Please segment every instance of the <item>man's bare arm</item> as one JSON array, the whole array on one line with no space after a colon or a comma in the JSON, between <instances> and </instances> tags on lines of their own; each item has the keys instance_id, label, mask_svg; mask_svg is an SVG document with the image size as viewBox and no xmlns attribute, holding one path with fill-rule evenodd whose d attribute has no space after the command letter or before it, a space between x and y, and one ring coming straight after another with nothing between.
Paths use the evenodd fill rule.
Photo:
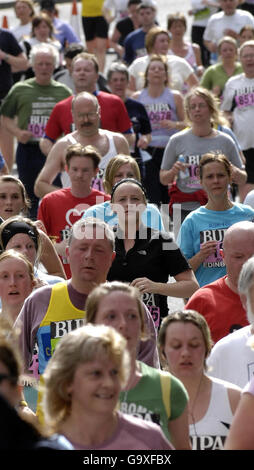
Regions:
<instances>
[{"instance_id":1,"label":"man's bare arm","mask_svg":"<svg viewBox=\"0 0 254 470\"><path fill-rule=\"evenodd\" d=\"M58 173L64 170L65 153L69 142L64 142L58 141L52 148L48 156L44 166L38 176L35 182L34 191L36 195L40 198L49 193L58 189L60 189L52 184Z\"/></svg>"},{"instance_id":2,"label":"man's bare arm","mask_svg":"<svg viewBox=\"0 0 254 470\"><path fill-rule=\"evenodd\" d=\"M130 155L130 150L129 145L127 140L123 135L115 134L114 137L114 141L116 149L119 155L121 152L121 154Z\"/></svg>"},{"instance_id":3,"label":"man's bare arm","mask_svg":"<svg viewBox=\"0 0 254 470\"><path fill-rule=\"evenodd\" d=\"M50 139L46 138L41 138L40 141L39 146L42 153L47 157L52 148L54 144Z\"/></svg>"}]
</instances>

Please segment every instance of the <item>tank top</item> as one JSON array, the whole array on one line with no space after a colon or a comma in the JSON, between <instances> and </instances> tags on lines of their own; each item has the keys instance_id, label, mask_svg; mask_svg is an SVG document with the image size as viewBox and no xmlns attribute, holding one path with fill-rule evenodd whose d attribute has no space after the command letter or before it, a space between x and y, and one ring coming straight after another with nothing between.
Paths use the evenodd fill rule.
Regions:
<instances>
[{"instance_id":1,"label":"tank top","mask_svg":"<svg viewBox=\"0 0 254 470\"><path fill-rule=\"evenodd\" d=\"M95 189L99 190L104 192L103 183L103 178L104 172L111 158L117 155L117 151L114 140L114 134L108 130L100 129L100 132L106 135L108 139L109 147L107 152L102 158L99 165L99 171L95 179L94 178L91 186ZM61 182L63 188L70 187L71 184L69 176L67 172L63 171L61 174ZM72 144L79 143L72 134L68 134L68 141Z\"/></svg>"},{"instance_id":2,"label":"tank top","mask_svg":"<svg viewBox=\"0 0 254 470\"><path fill-rule=\"evenodd\" d=\"M167 129L160 127L160 121L165 120L169 120L176 121L178 120L175 103L174 97L172 91L166 87L163 92L159 97L155 98L149 96L147 88L144 88L141 92L139 96L138 101L142 103L145 107L148 114L151 125L152 131L152 139L150 145L152 147L156 147L165 148L168 142L170 136L177 132L177 129Z\"/></svg>"},{"instance_id":3,"label":"tank top","mask_svg":"<svg viewBox=\"0 0 254 470\"><path fill-rule=\"evenodd\" d=\"M43 375L43 373L48 361L52 355L57 343L59 339L70 331L82 325L84 321L85 312L76 308L71 302L68 292L67 282L61 282L52 286L52 289L49 303L47 311L38 329L37 334L38 349L39 353L38 355L39 373Z\"/></svg>"},{"instance_id":4,"label":"tank top","mask_svg":"<svg viewBox=\"0 0 254 470\"><path fill-rule=\"evenodd\" d=\"M197 68L197 65L195 53L191 43L187 42L186 41L186 45L188 46L187 54L183 58L192 66L194 70ZM172 49L171 48L168 52L168 54L176 55ZM179 57L181 57L180 55Z\"/></svg>"},{"instance_id":5,"label":"tank top","mask_svg":"<svg viewBox=\"0 0 254 470\"><path fill-rule=\"evenodd\" d=\"M218 450L223 449L223 445L233 418L233 414L230 405L227 388L228 383L213 378L211 396L209 406L205 415L201 420L194 424L189 425L189 433L191 437L192 445L192 450Z\"/></svg>"}]
</instances>

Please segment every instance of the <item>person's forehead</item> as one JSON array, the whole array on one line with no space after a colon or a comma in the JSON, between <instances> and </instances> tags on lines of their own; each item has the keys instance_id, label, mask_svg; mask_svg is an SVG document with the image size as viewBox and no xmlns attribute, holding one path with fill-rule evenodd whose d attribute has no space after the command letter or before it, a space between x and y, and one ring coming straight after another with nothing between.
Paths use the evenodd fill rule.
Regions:
<instances>
[{"instance_id":1,"label":"person's forehead","mask_svg":"<svg viewBox=\"0 0 254 470\"><path fill-rule=\"evenodd\" d=\"M111 76L111 80L118 79L127 80L127 78L124 72L114 71L116 72L113 72Z\"/></svg>"},{"instance_id":2,"label":"person's forehead","mask_svg":"<svg viewBox=\"0 0 254 470\"><path fill-rule=\"evenodd\" d=\"M74 155L70 160L69 166L71 167L76 166L88 167L93 166L93 162L92 158L84 156L78 155Z\"/></svg>"},{"instance_id":3,"label":"person's forehead","mask_svg":"<svg viewBox=\"0 0 254 470\"><path fill-rule=\"evenodd\" d=\"M75 237L73 241L75 245L75 247L88 246L92 246L111 247L110 241L109 240L106 236L104 228L98 226L86 225L82 227L76 227L75 233Z\"/></svg>"},{"instance_id":4,"label":"person's forehead","mask_svg":"<svg viewBox=\"0 0 254 470\"><path fill-rule=\"evenodd\" d=\"M74 111L86 108L90 108L96 110L97 108L97 104L92 98L86 97L79 97L75 100L74 105Z\"/></svg>"},{"instance_id":5,"label":"person's forehead","mask_svg":"<svg viewBox=\"0 0 254 470\"><path fill-rule=\"evenodd\" d=\"M250 45L246 46L242 48L240 53L240 57L242 57L247 54L253 53L254 49L254 45L252 46L253 45Z\"/></svg>"},{"instance_id":6,"label":"person's forehead","mask_svg":"<svg viewBox=\"0 0 254 470\"><path fill-rule=\"evenodd\" d=\"M34 62L46 61L50 61L53 62L54 60L53 56L51 52L46 52L46 51L44 52L38 52L35 57Z\"/></svg>"},{"instance_id":7,"label":"person's forehead","mask_svg":"<svg viewBox=\"0 0 254 470\"><path fill-rule=\"evenodd\" d=\"M95 72L95 65L93 61L88 59L80 58L79 58L73 62L73 70L74 70L81 67L84 68L82 67L89 69L93 69Z\"/></svg>"}]
</instances>

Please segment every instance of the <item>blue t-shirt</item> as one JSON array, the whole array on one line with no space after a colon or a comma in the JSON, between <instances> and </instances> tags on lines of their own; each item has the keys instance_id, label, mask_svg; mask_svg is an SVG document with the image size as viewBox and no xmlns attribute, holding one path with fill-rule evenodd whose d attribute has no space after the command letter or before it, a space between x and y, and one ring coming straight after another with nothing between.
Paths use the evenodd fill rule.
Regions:
<instances>
[{"instance_id":1,"label":"blue t-shirt","mask_svg":"<svg viewBox=\"0 0 254 470\"><path fill-rule=\"evenodd\" d=\"M125 39L124 44L125 52L123 60L127 63L125 64L129 65L137 58L146 55L147 53L145 46L145 38L146 34L141 28L130 33Z\"/></svg>"},{"instance_id":2,"label":"blue t-shirt","mask_svg":"<svg viewBox=\"0 0 254 470\"><path fill-rule=\"evenodd\" d=\"M84 214L82 218L94 217L102 220L107 223L111 226L115 226L118 225L118 215L112 212L110 201L106 201L106 202L99 204L94 205L87 209ZM160 212L158 208L154 205L148 203L146 210L142 214L142 223L146 226L152 228L152 229L161 231L165 230Z\"/></svg>"},{"instance_id":3,"label":"blue t-shirt","mask_svg":"<svg viewBox=\"0 0 254 470\"><path fill-rule=\"evenodd\" d=\"M220 278L226 274L226 268L222 257L220 253L222 246L226 230L232 225L237 222L247 220L254 221L254 210L249 206L239 203L234 203L233 207L224 211L217 211L209 210L202 206L190 213L183 222L178 237L177 242L185 257L189 260L200 251L200 245L208 241L217 241L217 248L215 253L206 258L195 272L196 277L201 287L210 283Z\"/></svg>"}]
</instances>

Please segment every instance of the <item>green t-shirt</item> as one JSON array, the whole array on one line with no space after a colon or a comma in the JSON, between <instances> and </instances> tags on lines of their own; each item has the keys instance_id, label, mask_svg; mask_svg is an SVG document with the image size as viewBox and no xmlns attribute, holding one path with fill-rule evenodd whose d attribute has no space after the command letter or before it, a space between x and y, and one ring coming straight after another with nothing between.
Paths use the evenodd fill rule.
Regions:
<instances>
[{"instance_id":1,"label":"green t-shirt","mask_svg":"<svg viewBox=\"0 0 254 470\"><path fill-rule=\"evenodd\" d=\"M169 390L168 397L169 402L167 404L170 411L169 415L164 401L160 377L163 371L151 367L140 361L139 363L141 367L142 377L134 388L120 393L120 409L123 413L130 414L145 420L154 422L160 426L169 441L170 437L168 427L168 421L178 418L183 412L186 406L188 399L188 395L186 390L182 383L175 377L169 373L167 373L168 379L167 390Z\"/></svg>"},{"instance_id":2,"label":"green t-shirt","mask_svg":"<svg viewBox=\"0 0 254 470\"><path fill-rule=\"evenodd\" d=\"M74 93L66 86L52 79L49 85L42 86L42 85L37 84L35 77L27 80L16 83L10 90L3 102L0 111L1 114L10 118L18 117L18 127L23 130L29 130L33 132L33 137L30 142L35 142L40 140L44 133L47 122L52 110L56 103L68 97Z\"/></svg>"},{"instance_id":3,"label":"green t-shirt","mask_svg":"<svg viewBox=\"0 0 254 470\"><path fill-rule=\"evenodd\" d=\"M214 90L212 89L216 86L220 86L220 96L222 95L225 85L228 79L230 78L223 67L222 63L217 63L219 64L212 65L207 68L202 77L200 81L200 85L209 90ZM237 62L235 66L235 68L233 75L237 75L243 72L241 64Z\"/></svg>"}]
</instances>

